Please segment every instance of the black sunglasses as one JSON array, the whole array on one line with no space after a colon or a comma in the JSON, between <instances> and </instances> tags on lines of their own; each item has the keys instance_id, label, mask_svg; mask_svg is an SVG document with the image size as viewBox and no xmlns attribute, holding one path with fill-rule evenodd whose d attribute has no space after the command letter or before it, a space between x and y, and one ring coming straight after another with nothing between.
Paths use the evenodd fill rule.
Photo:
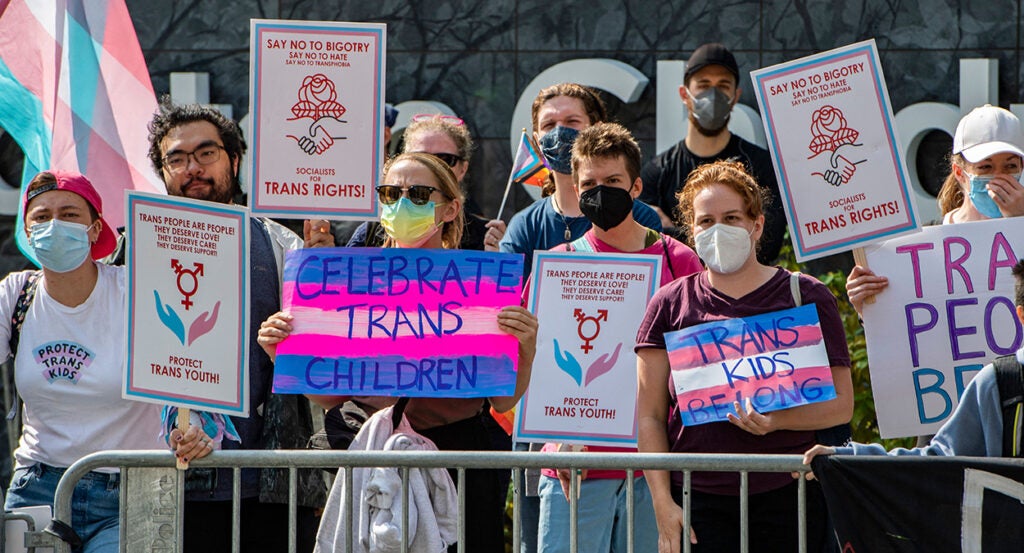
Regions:
<instances>
[{"instance_id":1,"label":"black sunglasses","mask_svg":"<svg viewBox=\"0 0 1024 553\"><path fill-rule=\"evenodd\" d=\"M400 200L404 191L409 199L414 205L421 206L426 204L430 201L430 197L433 192L441 190L434 187L425 185L413 185L405 188L395 185L378 185L376 188L380 202L386 205L394 204Z\"/></svg>"},{"instance_id":2,"label":"black sunglasses","mask_svg":"<svg viewBox=\"0 0 1024 553\"><path fill-rule=\"evenodd\" d=\"M432 155L436 157L442 161L450 167L453 168L461 161L463 161L463 157L457 154L448 153L416 152L411 153L420 153Z\"/></svg>"}]
</instances>

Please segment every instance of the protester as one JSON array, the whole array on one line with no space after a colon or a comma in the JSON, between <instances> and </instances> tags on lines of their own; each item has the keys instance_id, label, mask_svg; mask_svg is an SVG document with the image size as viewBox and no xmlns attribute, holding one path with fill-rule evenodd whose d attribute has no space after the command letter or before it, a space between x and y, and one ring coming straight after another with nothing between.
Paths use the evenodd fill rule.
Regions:
<instances>
[{"instance_id":1,"label":"protester","mask_svg":"<svg viewBox=\"0 0 1024 553\"><path fill-rule=\"evenodd\" d=\"M23 402L23 430L15 455L16 467L5 501L5 510L38 505L53 505L56 487L67 467L86 455L105 450L160 449L160 406L121 399L125 355L125 270L93 261L112 252L116 238L104 217L101 198L90 182L81 174L54 170L37 174L28 185L23 206L26 235L42 270L10 273L0 284L0 360L14 354L16 388ZM83 543L76 551L113 553L119 551L119 468L91 471L78 482L73 493L71 526ZM202 450L208 447L204 441L193 445Z\"/></svg>"},{"instance_id":2,"label":"protester","mask_svg":"<svg viewBox=\"0 0 1024 553\"><path fill-rule=\"evenodd\" d=\"M163 179L169 195L229 204L240 191L237 169L247 146L238 125L213 108L195 104L175 106L165 97L149 126L150 160ZM273 362L252 340L249 353L249 417L230 417L242 443L223 441L223 449L304 449L313 431L310 404L302 396L271 394ZM184 518L184 550L220 552L231 549L233 477L231 469L190 469L186 474L186 492ZM288 471L284 469L250 469L241 470L241 551L288 551ZM263 320L280 309L280 281L284 252L304 246L302 238L268 219L254 217L250 218L251 234L250 257L250 325L255 331ZM318 522L316 510L326 501L326 487L319 469L301 469L298 477L297 552L311 552ZM306 221L306 247L334 244L326 221ZM177 429L170 434L182 457L189 442L180 443Z\"/></svg>"},{"instance_id":3,"label":"protester","mask_svg":"<svg viewBox=\"0 0 1024 553\"><path fill-rule=\"evenodd\" d=\"M1020 428L1021 398L1018 393L1014 402L1012 396L1007 395L1005 405L997 374L997 361L984 366L966 387L953 414L944 423L928 444L911 449L897 448L887 452L881 444L866 444L852 443L845 447L836 447L816 445L805 453L803 463L809 465L815 456L838 454L846 455L937 456L1004 457L1021 457L1021 434L1024 430ZM1024 325L1024 258L1011 269L1015 279L1015 302L1017 317ZM1024 345L1012 356L1006 356L1006 360L1017 374L1016 380L1020 383L1024 370ZM1004 420L1004 410L1007 406L1016 412L1015 419ZM1007 449L1006 435L1007 423L1012 437L1012 449Z\"/></svg>"},{"instance_id":4,"label":"protester","mask_svg":"<svg viewBox=\"0 0 1024 553\"><path fill-rule=\"evenodd\" d=\"M950 224L1024 215L1024 188L1019 181L1024 165L1024 132L1020 121L1012 112L999 107L987 105L975 109L961 119L955 133L951 158L951 169L937 198L942 215L941 224ZM861 265L856 265L848 277L846 287L849 298L858 314L862 314L864 301L878 294L888 286L888 279Z\"/></svg>"},{"instance_id":5,"label":"protester","mask_svg":"<svg viewBox=\"0 0 1024 553\"><path fill-rule=\"evenodd\" d=\"M402 136L402 151L427 153L435 155L447 163L455 174L461 187L469 166L474 147L472 138L464 121L454 116L435 114L419 114L412 117L412 122L405 130ZM506 229L505 223L500 220L488 220L482 216L480 207L467 196L463 187L463 194L467 199L464 207L465 221L461 249L498 251L498 244ZM377 223L364 223L357 228L347 243L349 247L380 246L387 236L383 228Z\"/></svg>"},{"instance_id":6,"label":"protester","mask_svg":"<svg viewBox=\"0 0 1024 553\"><path fill-rule=\"evenodd\" d=\"M384 247L454 249L460 243L463 224L463 201L456 177L449 166L437 157L422 153L404 153L391 160L386 166L378 192L383 207L382 224L389 234ZM494 447L484 421L490 415L486 409L488 403L501 413L512 409L524 392L529 382L536 343L537 319L521 306L505 307L498 316L498 327L519 339L519 360L515 393L508 397L472 398L410 398L403 412L415 431L433 441L439 450L490 450ZM466 470L466 518L463 522L466 533L465 551L503 551L503 516L506 494L501 485L505 470ZM290 314L279 312L270 317L260 326L258 341L272 359L276 356L276 345L292 331ZM350 396L310 396L327 410L347 400ZM453 544L448 551L457 550Z\"/></svg>"},{"instance_id":7,"label":"protester","mask_svg":"<svg viewBox=\"0 0 1024 553\"><path fill-rule=\"evenodd\" d=\"M579 208L594 226L573 243L557 246L552 250L612 253L635 253L661 256L663 260L659 285L702 270L699 259L690 248L674 239L637 223L633 217L632 206L640 191L641 149L627 130L616 123L598 123L580 132L572 148L572 175ZM578 507L578 550L590 552L624 552L628 550L626 472L620 470L582 471ZM547 553L568 552L570 548L569 472L563 469L557 471L545 469L539 486L540 506L540 522L538 534L538 550ZM643 477L634 477L634 524L633 551L653 551L657 550L658 534L649 490ZM588 451L635 452L636 448L586 446ZM544 451L558 450L557 444L546 444Z\"/></svg>"},{"instance_id":8,"label":"protester","mask_svg":"<svg viewBox=\"0 0 1024 553\"><path fill-rule=\"evenodd\" d=\"M603 102L594 90L574 83L563 83L540 90L532 106L533 133L551 170L551 178L544 188L544 197L516 214L509 223L507 232L500 242L500 251L512 253L523 253L525 257L524 271L528 276L532 267L533 250L544 250L579 239L592 225L580 210L571 174L571 148L578 132L592 125L607 120L607 111ZM634 219L643 226L661 231L661 222L654 210L642 202L634 202L633 209Z\"/></svg>"},{"instance_id":9,"label":"protester","mask_svg":"<svg viewBox=\"0 0 1024 553\"><path fill-rule=\"evenodd\" d=\"M756 244L764 235L764 192L739 162L715 162L701 166L691 173L679 196L681 222L688 226L697 252L708 269L676 280L660 289L649 304L637 338L639 443L640 452L782 454L806 451L815 440L813 431L848 422L852 414L853 393L845 335L835 299L826 286L810 277L761 264L755 256ZM797 303L816 305L837 397L833 400L761 414L754 409L750 400L734 403L735 414L729 413L729 422L716 422L683 428L670 373L664 333L707 322L774 312L794 307ZM697 473L692 473L691 514L693 551L735 551L739 549L740 486L738 473ZM749 474L749 542L758 550L794 552L797 548L797 487L788 474ZM659 552L681 551L683 474L652 470L644 472L651 490L659 533ZM807 521L808 551L818 551L825 543L824 503L819 488L811 487L807 495ZM791 284L795 277L799 286L795 291Z\"/></svg>"},{"instance_id":10,"label":"protester","mask_svg":"<svg viewBox=\"0 0 1024 553\"><path fill-rule=\"evenodd\" d=\"M761 264L771 264L777 258L784 240L786 220L778 184L769 152L731 133L728 128L731 114L741 96L738 65L732 53L722 44L710 43L699 46L688 60L679 94L688 111L686 138L654 158L643 168L642 175L644 186L640 199L656 207L665 227L682 239L683 228L673 228L677 213L677 195L691 171L701 165L720 160L740 161L757 182L770 195L765 210L766 219L763 239L757 255Z\"/></svg>"},{"instance_id":11,"label":"protester","mask_svg":"<svg viewBox=\"0 0 1024 553\"><path fill-rule=\"evenodd\" d=\"M392 129L396 123L399 112L392 104L386 103L384 107L384 131L383 135L384 141L384 148L386 152L390 149L390 144L392 136Z\"/></svg>"}]
</instances>

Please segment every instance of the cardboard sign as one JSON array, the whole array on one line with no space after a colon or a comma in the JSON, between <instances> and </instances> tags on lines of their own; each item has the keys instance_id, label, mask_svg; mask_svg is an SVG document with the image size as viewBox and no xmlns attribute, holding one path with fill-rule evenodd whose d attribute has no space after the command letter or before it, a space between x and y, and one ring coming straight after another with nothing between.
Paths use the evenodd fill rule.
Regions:
<instances>
[{"instance_id":1,"label":"cardboard sign","mask_svg":"<svg viewBox=\"0 0 1024 553\"><path fill-rule=\"evenodd\" d=\"M237 206L129 191L126 202L128 223L126 257L128 288L128 361L123 398L244 416L248 416L248 346L249 252L250 226L247 209Z\"/></svg>"},{"instance_id":2,"label":"cardboard sign","mask_svg":"<svg viewBox=\"0 0 1024 553\"><path fill-rule=\"evenodd\" d=\"M354 248L323 248L292 251L286 255L281 307L294 317L292 334L278 346L273 391L280 393L446 397L510 396L514 393L518 360L518 339L498 329L497 314L503 307L520 304L523 255L454 250Z\"/></svg>"},{"instance_id":3,"label":"cardboard sign","mask_svg":"<svg viewBox=\"0 0 1024 553\"><path fill-rule=\"evenodd\" d=\"M541 321L531 383L518 408L515 435L516 441L555 442L636 446L637 433L636 400L636 356L632 348L648 302L659 287L662 257L652 255L567 252L535 252L529 307Z\"/></svg>"},{"instance_id":4,"label":"cardboard sign","mask_svg":"<svg viewBox=\"0 0 1024 553\"><path fill-rule=\"evenodd\" d=\"M300 218L320 218L370 220L377 218L378 204L374 187L381 173L383 158L383 116L386 28L384 24L258 20L251 20L250 69L250 112L252 116L251 193L253 214Z\"/></svg>"},{"instance_id":5,"label":"cardboard sign","mask_svg":"<svg viewBox=\"0 0 1024 553\"><path fill-rule=\"evenodd\" d=\"M748 317L711 322L664 334L677 399L684 426L688 426L728 420L728 413L735 414L734 401L745 406L748 398L758 412L767 412L830 400L836 397L816 306L811 304L795 308Z\"/></svg>"},{"instance_id":6,"label":"cardboard sign","mask_svg":"<svg viewBox=\"0 0 1024 553\"><path fill-rule=\"evenodd\" d=\"M870 40L751 72L782 196L797 259L803 261L848 250L876 241L912 232L920 227L912 197L910 185L894 127L892 110L874 41Z\"/></svg>"},{"instance_id":7,"label":"cardboard sign","mask_svg":"<svg viewBox=\"0 0 1024 553\"><path fill-rule=\"evenodd\" d=\"M881 437L888 438L934 434L955 409L963 390L978 371L997 356L1011 354L1021 347L1023 332L1016 314L1012 268L1024 251L1024 218L1006 218L987 221L926 227L919 233L866 248L868 264L876 274L888 277L889 283L874 303L865 305L863 315L873 393Z\"/></svg>"}]
</instances>

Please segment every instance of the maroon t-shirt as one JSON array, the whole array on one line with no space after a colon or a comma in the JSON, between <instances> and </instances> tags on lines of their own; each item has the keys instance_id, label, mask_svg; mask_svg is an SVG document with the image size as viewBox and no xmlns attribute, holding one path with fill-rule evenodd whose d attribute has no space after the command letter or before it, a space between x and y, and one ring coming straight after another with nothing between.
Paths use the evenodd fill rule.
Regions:
<instances>
[{"instance_id":1,"label":"maroon t-shirt","mask_svg":"<svg viewBox=\"0 0 1024 553\"><path fill-rule=\"evenodd\" d=\"M740 298L732 299L710 286L706 271L678 279L660 289L652 298L638 333L636 349L647 348L665 349L664 333L716 320L745 317L792 308L795 304L790 285L790 272L779 268L776 274L760 287ZM670 414L668 424L669 449L673 452L700 453L802 454L815 444L813 431L776 431L764 436L751 434L729 422L711 423L683 428L677 407L674 389L670 377L667 383L670 400ZM816 304L830 366L849 367L850 361L844 329L835 298L827 287L812 277L799 275L802 305ZM739 474L727 472L693 472L692 488L700 492L728 495L739 495ZM758 493L782 487L793 481L789 474L750 473L749 478L750 493ZM672 473L673 482L682 486L682 473Z\"/></svg>"}]
</instances>

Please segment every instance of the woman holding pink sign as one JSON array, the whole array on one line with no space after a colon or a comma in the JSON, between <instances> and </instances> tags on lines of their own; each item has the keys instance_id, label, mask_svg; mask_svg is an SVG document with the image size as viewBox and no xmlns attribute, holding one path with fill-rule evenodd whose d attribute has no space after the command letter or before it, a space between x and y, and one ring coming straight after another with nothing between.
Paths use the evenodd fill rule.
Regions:
<instances>
[{"instance_id":1,"label":"woman holding pink sign","mask_svg":"<svg viewBox=\"0 0 1024 553\"><path fill-rule=\"evenodd\" d=\"M388 235L383 247L447 249L458 249L463 229L463 197L455 175L446 163L433 155L422 153L404 153L389 161L377 191L383 208L381 222ZM492 450L493 446L484 418L489 416L488 404L501 413L510 410L524 393L529 382L536 344L537 318L520 305L503 308L498 317L498 325L501 330L516 337L519 342L519 362L514 396L475 398L379 398L399 405L414 430L434 442L439 450ZM466 551L504 551L503 514L506 492L502 487L504 470L466 470L466 520L462 521L466 532ZM262 323L257 340L272 359L276 358L277 344L289 336L292 330L290 314L278 312ZM311 400L329 409L351 398L347 396L310 396Z\"/></svg>"},{"instance_id":2,"label":"woman holding pink sign","mask_svg":"<svg viewBox=\"0 0 1024 553\"><path fill-rule=\"evenodd\" d=\"M759 263L756 257L757 244L764 232L764 192L738 162L715 162L692 171L678 196L682 222L687 227L697 252L707 266L705 271L678 279L659 290L650 303L637 337L639 442L640 452L792 454L815 440L815 431L848 422L852 414L853 393L845 335L834 296L823 284L810 277ZM837 399L759 414L749 398L742 404L734 402L727 421L684 427L675 395L664 333L712 321L748 317L791 308L815 303ZM740 485L739 474L697 472L692 474L690 539L695 552L739 550ZM749 474L749 537L752 550L789 552L797 550L797 485L788 474ZM655 508L661 553L681 551L683 474L664 471L645 471ZM807 551L819 551L826 542L824 501L819 489L807 488Z\"/></svg>"}]
</instances>

